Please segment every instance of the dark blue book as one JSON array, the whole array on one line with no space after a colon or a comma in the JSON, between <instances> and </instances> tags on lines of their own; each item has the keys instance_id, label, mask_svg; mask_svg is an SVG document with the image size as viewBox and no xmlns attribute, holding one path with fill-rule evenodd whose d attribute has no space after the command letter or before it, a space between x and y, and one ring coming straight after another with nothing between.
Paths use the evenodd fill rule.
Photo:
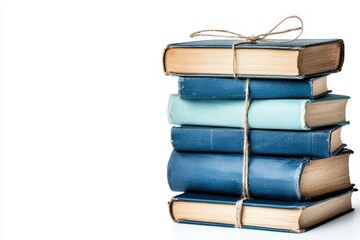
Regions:
<instances>
[{"instance_id":1,"label":"dark blue book","mask_svg":"<svg viewBox=\"0 0 360 240\"><path fill-rule=\"evenodd\" d=\"M297 156L309 156L326 158L336 154L343 149L346 145L341 142L341 126L334 127L317 129L309 131L268 130L253 129L249 130L250 150L250 154L261 155L274 155ZM242 128L203 127L199 126L183 126L179 127L173 127L171 131L171 139L174 150L180 151L201 152L236 153L243 153L243 144L244 132Z\"/></svg>"},{"instance_id":2,"label":"dark blue book","mask_svg":"<svg viewBox=\"0 0 360 240\"><path fill-rule=\"evenodd\" d=\"M321 77L317 77L306 79L300 81L275 79L252 79L250 82L250 96L254 99L314 99L325 95L330 92L327 87L327 79L326 75ZM180 77L178 83L178 89L180 98L185 99L245 99L245 83L244 79L225 78L213 77Z\"/></svg>"},{"instance_id":3,"label":"dark blue book","mask_svg":"<svg viewBox=\"0 0 360 240\"><path fill-rule=\"evenodd\" d=\"M216 226L229 227L237 227L239 219L241 218L242 228L275 231L302 233L343 215L353 210L351 202L352 190L318 201L304 202L278 201L254 199L250 199L243 202L243 207L241 213L236 205L239 198L228 196L191 193L186 193L173 197L169 203L170 215L175 222L181 223Z\"/></svg>"},{"instance_id":4,"label":"dark blue book","mask_svg":"<svg viewBox=\"0 0 360 240\"><path fill-rule=\"evenodd\" d=\"M349 156L353 151L345 149L337 155L329 158L315 159L317 158L273 157L254 155L250 155L249 162L249 180L250 196L254 198L296 201L302 201L311 199L322 198L342 190L352 188L349 175ZM168 164L168 182L171 190L184 192L185 191L227 195L240 196L242 192L242 173L243 155L237 154L193 153L173 151Z\"/></svg>"},{"instance_id":5,"label":"dark blue book","mask_svg":"<svg viewBox=\"0 0 360 240\"><path fill-rule=\"evenodd\" d=\"M344 42L340 39L298 39L294 41L285 43L264 42L248 43L241 44L236 46L236 73L237 77L254 78L285 78L300 79L320 74L325 74L340 71L342 67L344 58ZM189 76L218 76L233 77L233 51L232 47L234 43L238 43L239 39L226 39L224 40L206 40L169 44L164 52L163 59L165 73L170 75Z\"/></svg>"}]
</instances>

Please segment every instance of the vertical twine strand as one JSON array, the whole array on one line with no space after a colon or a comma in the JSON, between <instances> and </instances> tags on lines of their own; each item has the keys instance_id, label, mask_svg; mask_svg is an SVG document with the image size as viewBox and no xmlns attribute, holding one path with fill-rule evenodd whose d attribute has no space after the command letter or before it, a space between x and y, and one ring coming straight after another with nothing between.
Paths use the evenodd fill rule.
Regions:
<instances>
[{"instance_id":1,"label":"vertical twine strand","mask_svg":"<svg viewBox=\"0 0 360 240\"><path fill-rule=\"evenodd\" d=\"M235 227L238 228L242 228L242 217L243 203L244 199L241 199L236 202L236 213L235 220L236 218Z\"/></svg>"},{"instance_id":2,"label":"vertical twine strand","mask_svg":"<svg viewBox=\"0 0 360 240\"><path fill-rule=\"evenodd\" d=\"M244 107L243 126L244 132L243 145L243 149L242 180L242 198L236 202L236 221L235 228L242 228L242 218L243 202L250 198L249 183L248 184L249 176L249 145L248 132L249 128L248 119L248 114L251 103L250 92L250 78L247 78L245 84L245 96ZM235 80L238 80L237 75L237 61L236 46L241 44L252 43L251 39L246 41L234 43L232 46L233 56L233 76Z\"/></svg>"},{"instance_id":3,"label":"vertical twine strand","mask_svg":"<svg viewBox=\"0 0 360 240\"><path fill-rule=\"evenodd\" d=\"M243 119L244 137L243 153L242 176L242 198L237 201L236 204L236 218L235 227L238 228L242 228L243 205L244 201L250 198L249 183L249 145L248 132L249 128L248 121L248 117L249 109L251 104L250 91L250 79L248 78L246 79L245 92L244 115Z\"/></svg>"},{"instance_id":4,"label":"vertical twine strand","mask_svg":"<svg viewBox=\"0 0 360 240\"><path fill-rule=\"evenodd\" d=\"M249 128L248 119L248 114L251 103L250 92L250 78L247 78L245 84L245 97L244 106L243 127L244 131L243 146L243 150L242 181L242 198L246 200L250 197L248 180L249 168L248 170L249 160L249 145L248 132ZM232 44L233 56L233 75L235 80L238 80L237 75L237 62L236 47L237 45L249 43L248 41L243 41L245 42L240 42Z\"/></svg>"},{"instance_id":5,"label":"vertical twine strand","mask_svg":"<svg viewBox=\"0 0 360 240\"><path fill-rule=\"evenodd\" d=\"M244 135L243 156L243 169L242 174L243 172L242 179L242 186L243 184L242 191L242 197L247 200L250 196L249 189L248 174L249 176L249 145L248 132L249 128L248 121L248 117L249 109L251 104L251 100L249 96L250 88L250 79L248 78L246 79L245 92L245 108L243 120Z\"/></svg>"},{"instance_id":6,"label":"vertical twine strand","mask_svg":"<svg viewBox=\"0 0 360 240\"><path fill-rule=\"evenodd\" d=\"M235 228L242 228L242 220L243 202L250 198L249 183L248 184L249 178L249 145L248 132L249 128L248 119L248 114L251 103L250 92L250 78L247 78L245 84L245 97L244 106L243 127L244 131L243 146L243 153L242 176L242 197L236 203L236 217ZM235 80L238 80L237 75L237 63L236 46L241 44L252 43L251 41L246 40L246 41L234 43L232 46L233 56L233 76Z\"/></svg>"},{"instance_id":7,"label":"vertical twine strand","mask_svg":"<svg viewBox=\"0 0 360 240\"><path fill-rule=\"evenodd\" d=\"M243 39L244 40L240 42L236 42L232 45L233 57L233 76L235 80L238 80L237 76L238 74L238 66L237 61L236 46L243 44L249 44L258 42L281 43L288 43L293 41L299 38L303 31L303 22L301 18L297 16L289 16L282 20L271 29L269 31L262 34L248 36L226 30L218 29L209 29L193 32L190 37L206 36L211 37L219 37ZM242 181L242 198L236 202L235 228L242 228L242 220L243 202L250 198L249 183L249 145L248 133L249 129L248 118L249 109L251 104L250 91L250 79L246 78L245 91L244 114L243 118L244 140L243 150ZM299 27L290 28L280 31L276 31L277 28L289 19L297 19L300 23ZM266 39L268 36L279 35L291 32L298 31L300 32L293 38L288 40L282 40Z\"/></svg>"}]
</instances>

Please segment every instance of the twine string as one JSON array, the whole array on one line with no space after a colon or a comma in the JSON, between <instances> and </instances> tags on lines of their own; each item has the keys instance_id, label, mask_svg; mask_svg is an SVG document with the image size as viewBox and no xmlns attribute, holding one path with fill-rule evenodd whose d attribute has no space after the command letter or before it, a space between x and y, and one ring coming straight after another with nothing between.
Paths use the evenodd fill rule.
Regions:
<instances>
[{"instance_id":1,"label":"twine string","mask_svg":"<svg viewBox=\"0 0 360 240\"><path fill-rule=\"evenodd\" d=\"M274 27L267 32L261 34L248 36L234 32L222 29L207 29L193 32L190 35L191 38L195 37L204 36L210 37L231 38L242 39L246 42L250 43L254 43L258 41L261 42L265 42L284 43L291 42L299 38L303 31L303 22L301 18L297 16L288 16L275 25ZM279 35L291 32L298 31L300 32L293 38L288 40L282 40L266 39L268 36ZM300 26L294 27L279 31L275 31L276 29L289 19L295 19L300 22Z\"/></svg>"},{"instance_id":2,"label":"twine string","mask_svg":"<svg viewBox=\"0 0 360 240\"><path fill-rule=\"evenodd\" d=\"M243 202L250 198L249 179L249 144L248 133L249 129L248 118L249 109L251 104L250 92L249 90L250 80L251 79L247 78L245 84L245 98L244 105L245 103L244 109L243 126L244 132L243 149L243 153L242 176L242 195L240 199L236 202L236 218L235 227L238 228L242 228L242 222Z\"/></svg>"},{"instance_id":3,"label":"twine string","mask_svg":"<svg viewBox=\"0 0 360 240\"><path fill-rule=\"evenodd\" d=\"M239 199L236 203L235 207L236 207L235 223L235 227L238 228L242 228L242 217L243 205L243 201L246 199L243 198Z\"/></svg>"},{"instance_id":4,"label":"twine string","mask_svg":"<svg viewBox=\"0 0 360 240\"><path fill-rule=\"evenodd\" d=\"M275 25L274 27L267 32L261 34L248 36L222 29L209 29L193 32L190 37L195 37L204 36L209 37L232 38L241 39L243 40L232 44L233 60L233 76L235 80L238 80L238 72L237 55L236 46L243 44L253 44L257 42L280 43L288 43L294 41L300 37L303 31L303 22L301 18L297 16L288 16ZM242 223L243 202L250 198L249 179L249 141L248 134L249 130L248 115L251 103L250 92L250 78L246 78L245 87L245 97L244 106L243 127L244 131L243 146L242 183L242 196L236 203L235 228L242 228L243 224ZM296 19L300 22L300 26L286 29L281 31L274 31L288 19ZM294 38L286 40L265 39L269 36L284 34L296 31L300 31Z\"/></svg>"},{"instance_id":5,"label":"twine string","mask_svg":"<svg viewBox=\"0 0 360 240\"><path fill-rule=\"evenodd\" d=\"M245 92L245 99L244 103L245 105L243 121L244 135L243 152L242 179L242 196L245 200L250 198L249 181L248 183L249 175L249 144L248 133L249 129L248 118L249 109L251 104L250 91L249 92L250 79L248 78L246 79Z\"/></svg>"}]
</instances>

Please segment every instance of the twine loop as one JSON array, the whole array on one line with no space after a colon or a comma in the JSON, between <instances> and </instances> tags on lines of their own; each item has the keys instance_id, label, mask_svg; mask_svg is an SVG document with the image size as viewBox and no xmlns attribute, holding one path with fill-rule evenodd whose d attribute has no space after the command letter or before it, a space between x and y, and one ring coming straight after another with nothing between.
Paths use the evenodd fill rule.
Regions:
<instances>
[{"instance_id":1,"label":"twine loop","mask_svg":"<svg viewBox=\"0 0 360 240\"><path fill-rule=\"evenodd\" d=\"M291 42L299 38L303 31L303 22L301 18L297 16L288 16L275 25L274 27L267 32L261 34L248 36L244 35L234 32L226 30L220 29L207 29L194 32L190 34L191 38L195 37L204 36L209 37L232 38L242 39L248 43L263 42L284 43ZM295 31L299 31L298 35L291 39L287 40L281 40L265 39L269 36L285 34L286 33L293 32ZM276 29L289 19L295 19L300 22L300 26L291 28L288 28L284 30L279 31L275 31Z\"/></svg>"},{"instance_id":2,"label":"twine loop","mask_svg":"<svg viewBox=\"0 0 360 240\"><path fill-rule=\"evenodd\" d=\"M275 25L274 27L267 32L261 34L248 36L222 29L207 29L190 33L190 38L202 36L210 37L231 38L242 39L242 41L232 43L233 61L233 76L235 80L238 80L236 46L243 44L254 44L257 42L280 43L288 43L294 41L300 37L303 31L303 22L301 18L297 16L288 16ZM242 175L242 196L236 203L235 228L242 228L243 224L242 223L243 202L250 198L249 179L249 154L250 156L248 133L249 129L248 118L249 109L251 104L250 89L250 78L247 78L245 84L245 93L244 110L243 123L244 135ZM280 31L276 31L277 28L289 19L296 19L300 22L300 26L286 29ZM269 36L279 35L296 31L300 31L294 38L285 40L265 39Z\"/></svg>"}]
</instances>

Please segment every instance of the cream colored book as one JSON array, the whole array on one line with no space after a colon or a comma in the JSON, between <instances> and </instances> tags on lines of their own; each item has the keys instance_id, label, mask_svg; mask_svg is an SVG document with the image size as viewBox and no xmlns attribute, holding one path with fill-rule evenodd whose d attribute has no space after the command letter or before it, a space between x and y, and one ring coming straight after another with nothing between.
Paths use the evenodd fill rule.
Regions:
<instances>
[{"instance_id":1,"label":"cream colored book","mask_svg":"<svg viewBox=\"0 0 360 240\"><path fill-rule=\"evenodd\" d=\"M340 71L343 63L344 55L344 42L340 39L300 39L287 43L262 43L260 42L236 45L236 68L238 77L262 77L267 78L277 76L288 78L302 78L313 75ZM233 53L232 44L240 40L206 40L202 41L197 41L171 44L165 49L163 59L165 73L169 74L185 76L233 76Z\"/></svg>"},{"instance_id":2,"label":"cream colored book","mask_svg":"<svg viewBox=\"0 0 360 240\"><path fill-rule=\"evenodd\" d=\"M290 232L301 233L315 227L348 213L353 210L351 202L352 191L348 191L320 201L304 202L295 202L277 201L253 199L245 201L241 211L241 222L244 228L253 229L283 231ZM229 196L214 195L190 193L185 193L174 197L169 203L170 214L175 222L182 223L231 227L235 227L240 214L236 204L238 198Z\"/></svg>"}]
</instances>

